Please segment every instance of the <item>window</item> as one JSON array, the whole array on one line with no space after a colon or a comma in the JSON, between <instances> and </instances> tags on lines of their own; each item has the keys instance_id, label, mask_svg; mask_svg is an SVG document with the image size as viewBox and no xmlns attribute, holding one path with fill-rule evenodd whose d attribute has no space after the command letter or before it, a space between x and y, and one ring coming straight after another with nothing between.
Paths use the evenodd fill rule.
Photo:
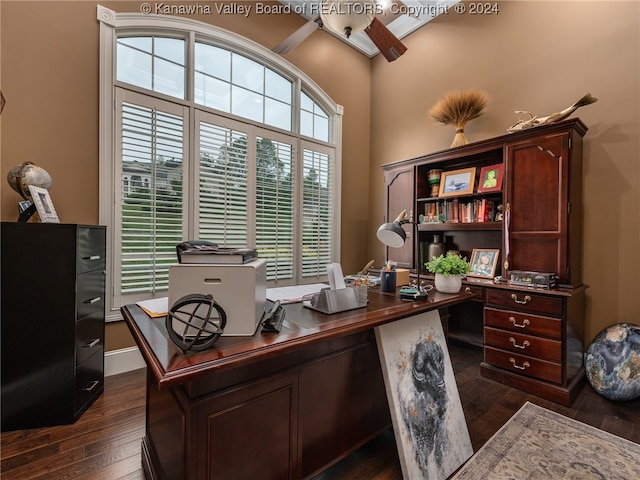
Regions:
<instances>
[{"instance_id":1,"label":"window","mask_svg":"<svg viewBox=\"0 0 640 480\"><path fill-rule=\"evenodd\" d=\"M260 257L268 259L267 278L276 280L294 278L294 255L295 251L294 220L294 146L284 141L280 141L266 137L257 137L255 142L256 148L256 210L255 233Z\"/></svg>"},{"instance_id":2,"label":"window","mask_svg":"<svg viewBox=\"0 0 640 480\"><path fill-rule=\"evenodd\" d=\"M165 290L168 283L168 265L175 262L175 247L182 239L183 200L182 195L185 129L182 111L168 104L170 111L165 111L140 97L135 104L119 98L118 104L120 141L120 162L117 169L120 173L122 180L119 217L120 221L120 290L122 294L153 293Z\"/></svg>"},{"instance_id":3,"label":"window","mask_svg":"<svg viewBox=\"0 0 640 480\"><path fill-rule=\"evenodd\" d=\"M249 195L248 191L247 150L248 132L201 121L199 125L200 140L199 145L200 150L199 161L200 170L199 179L199 238L211 239L220 244L230 246L243 246L247 244Z\"/></svg>"},{"instance_id":4,"label":"window","mask_svg":"<svg viewBox=\"0 0 640 480\"><path fill-rule=\"evenodd\" d=\"M183 99L185 95L185 39L179 39L151 36L143 37L119 37L117 41L117 80Z\"/></svg>"},{"instance_id":5,"label":"window","mask_svg":"<svg viewBox=\"0 0 640 480\"><path fill-rule=\"evenodd\" d=\"M301 134L324 141L328 141L329 123L329 117L309 96L302 92L301 95L301 107L300 111L301 129Z\"/></svg>"},{"instance_id":6,"label":"window","mask_svg":"<svg viewBox=\"0 0 640 480\"><path fill-rule=\"evenodd\" d=\"M303 152L303 168L304 172L303 187L303 250L302 254L303 264L302 273L303 277L312 277L321 269L331 262L332 254L332 221L333 209L331 192L333 183L332 178L332 162L329 154L320 152L305 148Z\"/></svg>"},{"instance_id":7,"label":"window","mask_svg":"<svg viewBox=\"0 0 640 480\"><path fill-rule=\"evenodd\" d=\"M195 47L195 102L225 112L234 114L251 120L291 131L293 82L260 63L247 57L220 47L196 42Z\"/></svg>"},{"instance_id":8,"label":"window","mask_svg":"<svg viewBox=\"0 0 640 480\"><path fill-rule=\"evenodd\" d=\"M102 85L101 171L100 222L109 226L109 253L108 282L115 286L107 307L115 319L119 306L150 297L168 295L168 266L177 261L175 247L181 241L198 238L229 246L254 246L266 261L269 285L287 285L325 280L327 263L339 261L340 109L309 78L278 56L260 46L203 23L164 16L158 18L135 14L118 14L98 6L98 18L101 22L101 77L114 80Z\"/></svg>"}]
</instances>

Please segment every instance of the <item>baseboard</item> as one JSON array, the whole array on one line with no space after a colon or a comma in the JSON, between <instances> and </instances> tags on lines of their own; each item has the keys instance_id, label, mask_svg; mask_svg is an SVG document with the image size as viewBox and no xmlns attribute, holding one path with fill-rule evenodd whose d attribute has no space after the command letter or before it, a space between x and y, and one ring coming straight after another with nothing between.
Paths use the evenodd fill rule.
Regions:
<instances>
[{"instance_id":1,"label":"baseboard","mask_svg":"<svg viewBox=\"0 0 640 480\"><path fill-rule=\"evenodd\" d=\"M146 367L144 360L137 347L130 347L121 349L109 351L105 353L104 372L105 376L114 375Z\"/></svg>"}]
</instances>

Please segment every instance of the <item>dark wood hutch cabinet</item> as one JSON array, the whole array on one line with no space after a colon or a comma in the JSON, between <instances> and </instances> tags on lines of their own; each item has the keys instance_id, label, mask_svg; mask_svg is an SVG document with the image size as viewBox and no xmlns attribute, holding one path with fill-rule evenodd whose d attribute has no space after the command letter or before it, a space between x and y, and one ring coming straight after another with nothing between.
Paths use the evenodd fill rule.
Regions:
<instances>
[{"instance_id":1,"label":"dark wood hutch cabinet","mask_svg":"<svg viewBox=\"0 0 640 480\"><path fill-rule=\"evenodd\" d=\"M504 277L503 281L468 278L462 287L474 295L474 300L453 306L442 316L448 320L449 336L484 346L484 361L481 367L482 375L563 404L571 403L584 377L583 359L584 341L584 294L586 286L582 284L582 139L588 129L578 118L506 135L383 166L386 197L386 221L392 221L402 209L412 210L415 218L462 204L491 205L494 212L480 221L425 223L419 225L420 258L415 260L411 242L403 249L386 249L386 256L404 266L425 273L424 247L438 234L448 250L457 250L469 259L473 249L499 249L499 261L495 275ZM475 167L476 183L473 193L443 198L432 195L427 173L434 169L449 171ZM557 274L559 287L550 290L511 286L505 280L510 270L549 272ZM487 193L476 193L481 168L502 164L504 175L501 190ZM499 207L503 217L495 215Z\"/></svg>"}]
</instances>

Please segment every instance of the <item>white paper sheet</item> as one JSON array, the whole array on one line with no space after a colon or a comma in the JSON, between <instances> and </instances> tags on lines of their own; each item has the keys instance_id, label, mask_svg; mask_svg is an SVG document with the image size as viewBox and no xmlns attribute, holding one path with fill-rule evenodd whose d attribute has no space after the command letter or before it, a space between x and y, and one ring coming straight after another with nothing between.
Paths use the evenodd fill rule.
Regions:
<instances>
[{"instance_id":1,"label":"white paper sheet","mask_svg":"<svg viewBox=\"0 0 640 480\"><path fill-rule=\"evenodd\" d=\"M316 293L323 289L328 287L328 285L323 283L315 283L317 284L299 285L282 287L268 288L266 293L267 299L274 302L278 300L282 304L302 302L303 297Z\"/></svg>"},{"instance_id":2,"label":"white paper sheet","mask_svg":"<svg viewBox=\"0 0 640 480\"><path fill-rule=\"evenodd\" d=\"M330 286L332 290L337 290L346 288L343 272L340 263L334 263L326 265Z\"/></svg>"}]
</instances>

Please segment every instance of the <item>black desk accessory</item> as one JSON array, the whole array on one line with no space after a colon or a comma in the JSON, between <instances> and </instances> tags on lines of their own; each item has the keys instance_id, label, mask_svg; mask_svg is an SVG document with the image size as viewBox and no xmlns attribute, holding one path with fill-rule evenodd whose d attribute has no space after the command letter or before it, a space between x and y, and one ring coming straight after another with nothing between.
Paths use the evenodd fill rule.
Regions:
<instances>
[{"instance_id":1,"label":"black desk accessory","mask_svg":"<svg viewBox=\"0 0 640 480\"><path fill-rule=\"evenodd\" d=\"M407 211L403 210L396 218L393 222L382 224L377 231L377 237L384 245L394 248L398 248L404 245L408 235L402 227L403 224L411 224L414 231L412 241L413 241L414 257L418 262L416 272L417 280L415 288L411 287L403 288L399 293L399 297L403 300L419 301L428 299L428 290L421 285L420 276L421 265L419 259L418 236L418 223L413 220L413 216L411 213L408 220L406 217Z\"/></svg>"},{"instance_id":2,"label":"black desk accessory","mask_svg":"<svg viewBox=\"0 0 640 480\"><path fill-rule=\"evenodd\" d=\"M282 327L283 322L285 317L285 311L279 301L275 301L272 305L270 309L265 311L261 320L262 328L261 333L279 333Z\"/></svg>"},{"instance_id":3,"label":"black desk accessory","mask_svg":"<svg viewBox=\"0 0 640 480\"><path fill-rule=\"evenodd\" d=\"M406 286L399 289L398 295L401 300L409 300L411 301L424 300L428 298L428 291L431 290L424 287L419 288L416 286L411 286Z\"/></svg>"},{"instance_id":4,"label":"black desk accessory","mask_svg":"<svg viewBox=\"0 0 640 480\"><path fill-rule=\"evenodd\" d=\"M179 298L170 308L166 318L165 323L169 337L185 354L188 350L196 351L202 351L212 346L220 337L223 332L227 322L226 313L210 294L191 294ZM211 317L214 309L219 317Z\"/></svg>"}]
</instances>

